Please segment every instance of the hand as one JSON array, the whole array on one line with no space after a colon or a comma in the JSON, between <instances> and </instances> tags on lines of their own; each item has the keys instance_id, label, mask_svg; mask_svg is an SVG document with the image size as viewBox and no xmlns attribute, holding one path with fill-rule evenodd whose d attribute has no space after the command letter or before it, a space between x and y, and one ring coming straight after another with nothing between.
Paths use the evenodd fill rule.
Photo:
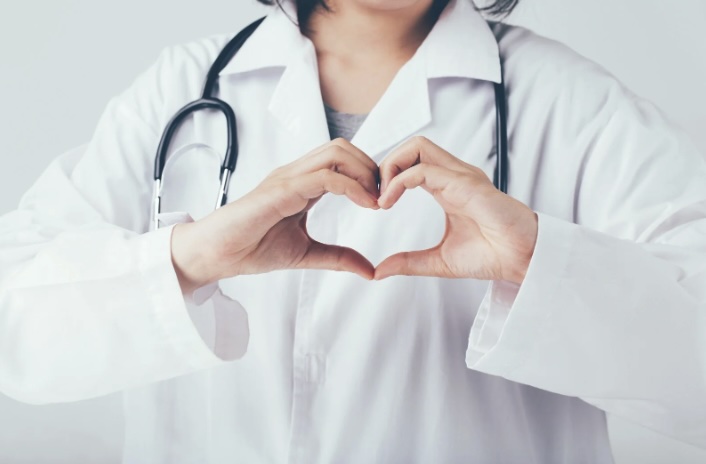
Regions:
<instances>
[{"instance_id":1,"label":"hand","mask_svg":"<svg viewBox=\"0 0 706 464\"><path fill-rule=\"evenodd\" d=\"M350 248L323 244L312 239L306 231L307 211L327 192L345 196L361 207L377 209L378 185L378 165L365 154L343 139L335 139L291 163L274 170L255 189L239 199L226 205L199 221L175 226L172 238L172 257L183 292L187 292L220 279L237 275L262 273L275 270L299 268L336 270L353 272L367 279L373 279L374 267L366 258Z\"/></svg>"},{"instance_id":2,"label":"hand","mask_svg":"<svg viewBox=\"0 0 706 464\"><path fill-rule=\"evenodd\" d=\"M415 275L492 280L507 280L520 284L523 280L535 247L537 232L537 216L529 207L496 189L490 179L478 168L460 160L423 137L414 137L389 154L380 166L381 192L378 204L383 209L390 209L406 190L420 186L433 195L446 214L446 232L440 243L431 249L400 253L390 256L377 266L375 273L376 281L394 275Z\"/></svg>"}]
</instances>

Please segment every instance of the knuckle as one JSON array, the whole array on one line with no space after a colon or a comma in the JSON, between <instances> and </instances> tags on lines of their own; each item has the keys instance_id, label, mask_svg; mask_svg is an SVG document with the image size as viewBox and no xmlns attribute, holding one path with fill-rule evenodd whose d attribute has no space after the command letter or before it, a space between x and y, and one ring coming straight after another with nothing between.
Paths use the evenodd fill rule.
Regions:
<instances>
[{"instance_id":1,"label":"knuckle","mask_svg":"<svg viewBox=\"0 0 706 464\"><path fill-rule=\"evenodd\" d=\"M348 153L346 149L343 146L339 145L334 145L331 150L331 154L335 157L341 159L341 158L345 158Z\"/></svg>"},{"instance_id":2,"label":"knuckle","mask_svg":"<svg viewBox=\"0 0 706 464\"><path fill-rule=\"evenodd\" d=\"M395 161L390 159L386 159L379 167L380 173L386 175L396 174L402 171L401 170Z\"/></svg>"},{"instance_id":3,"label":"knuckle","mask_svg":"<svg viewBox=\"0 0 706 464\"><path fill-rule=\"evenodd\" d=\"M418 146L423 146L428 144L430 140L426 137L422 135L416 135L412 137L412 139L413 143Z\"/></svg>"},{"instance_id":4,"label":"knuckle","mask_svg":"<svg viewBox=\"0 0 706 464\"><path fill-rule=\"evenodd\" d=\"M399 173L396 177L399 178L407 178L422 175L430 171L431 170L429 165L421 164L421 163L413 166L406 170Z\"/></svg>"},{"instance_id":5,"label":"knuckle","mask_svg":"<svg viewBox=\"0 0 706 464\"><path fill-rule=\"evenodd\" d=\"M324 182L327 178L328 169L320 169L312 173L312 178L316 181L320 183Z\"/></svg>"},{"instance_id":6,"label":"knuckle","mask_svg":"<svg viewBox=\"0 0 706 464\"><path fill-rule=\"evenodd\" d=\"M329 143L333 146L342 147L348 146L350 142L349 142L345 139L342 137L338 137L334 139Z\"/></svg>"},{"instance_id":7,"label":"knuckle","mask_svg":"<svg viewBox=\"0 0 706 464\"><path fill-rule=\"evenodd\" d=\"M388 189L398 184L403 181L406 176L400 174L389 180L388 185Z\"/></svg>"},{"instance_id":8,"label":"knuckle","mask_svg":"<svg viewBox=\"0 0 706 464\"><path fill-rule=\"evenodd\" d=\"M346 151L345 149L338 145L332 145L326 149L322 154L325 158L331 162L332 164L337 162L339 163L345 159Z\"/></svg>"},{"instance_id":9,"label":"knuckle","mask_svg":"<svg viewBox=\"0 0 706 464\"><path fill-rule=\"evenodd\" d=\"M319 182L324 185L330 185L335 178L335 173L328 169L322 169L316 172L316 177Z\"/></svg>"}]
</instances>

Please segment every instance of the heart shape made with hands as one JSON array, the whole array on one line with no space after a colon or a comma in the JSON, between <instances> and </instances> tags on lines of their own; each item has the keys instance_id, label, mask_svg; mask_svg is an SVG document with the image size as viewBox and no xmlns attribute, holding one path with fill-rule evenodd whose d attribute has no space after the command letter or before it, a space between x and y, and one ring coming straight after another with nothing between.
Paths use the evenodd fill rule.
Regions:
<instances>
[{"instance_id":1,"label":"heart shape made with hands","mask_svg":"<svg viewBox=\"0 0 706 464\"><path fill-rule=\"evenodd\" d=\"M342 270L351 271L365 278L375 278L375 271L389 258L400 253L411 252L431 248L439 244L445 232L446 217L445 213L432 196L422 189L413 189L405 192L394 205L386 208L373 208L361 207L342 195L328 195L307 215L306 229L311 238L340 253L345 262ZM378 270L377 278L383 278ZM341 248L347 249L342 253Z\"/></svg>"},{"instance_id":2,"label":"heart shape made with hands","mask_svg":"<svg viewBox=\"0 0 706 464\"><path fill-rule=\"evenodd\" d=\"M385 258L376 266L353 248L331 245L339 254L341 269L357 273L365 278L379 280L396 275L410 275L491 280L507 280L520 283L523 279L533 253L537 234L537 216L529 207L496 189L486 174L479 168L464 162L423 137L413 137L390 153L379 166L379 197L371 209L390 210L408 190L421 187L428 192L445 213L445 228L441 240L434 246L425 249L395 253Z\"/></svg>"}]
</instances>

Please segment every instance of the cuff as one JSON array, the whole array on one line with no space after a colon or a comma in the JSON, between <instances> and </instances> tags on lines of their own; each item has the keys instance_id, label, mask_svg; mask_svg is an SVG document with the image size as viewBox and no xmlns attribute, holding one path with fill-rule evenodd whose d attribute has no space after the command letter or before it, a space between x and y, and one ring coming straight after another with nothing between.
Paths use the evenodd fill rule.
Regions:
<instances>
[{"instance_id":1,"label":"cuff","mask_svg":"<svg viewBox=\"0 0 706 464\"><path fill-rule=\"evenodd\" d=\"M469 343L466 355L466 363L469 368L494 375L508 376L526 360L536 343L544 336L547 323L551 314L552 300L567 268L573 239L572 224L538 212L538 235L534 253L529 265L524 281L521 285L503 281L492 281L480 305L469 336Z\"/></svg>"},{"instance_id":2,"label":"cuff","mask_svg":"<svg viewBox=\"0 0 706 464\"><path fill-rule=\"evenodd\" d=\"M224 294L219 283L214 283L193 291L193 295L186 298L187 310L191 319L203 340L216 356L225 361L235 360L242 357L246 352L249 339L249 328L247 312L240 303Z\"/></svg>"},{"instance_id":3,"label":"cuff","mask_svg":"<svg viewBox=\"0 0 706 464\"><path fill-rule=\"evenodd\" d=\"M480 305L471 330L469 340L469 346L467 354L467 363L474 363L491 350L497 343L508 318L510 314L510 310L519 292L520 286L514 283L505 281L491 281Z\"/></svg>"},{"instance_id":4,"label":"cuff","mask_svg":"<svg viewBox=\"0 0 706 464\"><path fill-rule=\"evenodd\" d=\"M152 300L152 309L157 327L161 329L161 337L187 364L192 370L196 370L216 366L227 360L234 359L243 355L248 342L247 333L247 317L241 305L225 297L216 303L214 298L207 299L201 306L212 304L209 308L214 315L213 322L229 321L238 325L229 329L238 339L233 341L234 349L227 349L218 344L215 335L210 334L201 320L195 321L190 314L194 314L195 301L191 298L186 298L182 293L171 257L171 237L174 224L140 236L139 269L147 290ZM214 317L216 313L237 314L237 317Z\"/></svg>"}]
</instances>

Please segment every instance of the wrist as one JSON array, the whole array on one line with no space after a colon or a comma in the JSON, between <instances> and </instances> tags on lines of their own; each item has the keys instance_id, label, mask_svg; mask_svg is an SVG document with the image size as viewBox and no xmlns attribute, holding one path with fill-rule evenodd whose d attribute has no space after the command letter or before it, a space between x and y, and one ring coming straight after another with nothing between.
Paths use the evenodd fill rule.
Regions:
<instances>
[{"instance_id":1,"label":"wrist","mask_svg":"<svg viewBox=\"0 0 706 464\"><path fill-rule=\"evenodd\" d=\"M517 247L517 252L510 267L507 274L504 279L505 280L521 285L524 280L526 275L535 250L538 232L538 217L536 213L530 210L532 216L527 218L526 226L521 234L521 238Z\"/></svg>"},{"instance_id":2,"label":"wrist","mask_svg":"<svg viewBox=\"0 0 706 464\"><path fill-rule=\"evenodd\" d=\"M200 288L218 280L217 276L212 272L214 268L211 262L210 254L206 248L208 241L199 239L198 234L198 227L196 223L184 223L174 225L172 232L171 243L172 263L183 294L190 294Z\"/></svg>"}]
</instances>

